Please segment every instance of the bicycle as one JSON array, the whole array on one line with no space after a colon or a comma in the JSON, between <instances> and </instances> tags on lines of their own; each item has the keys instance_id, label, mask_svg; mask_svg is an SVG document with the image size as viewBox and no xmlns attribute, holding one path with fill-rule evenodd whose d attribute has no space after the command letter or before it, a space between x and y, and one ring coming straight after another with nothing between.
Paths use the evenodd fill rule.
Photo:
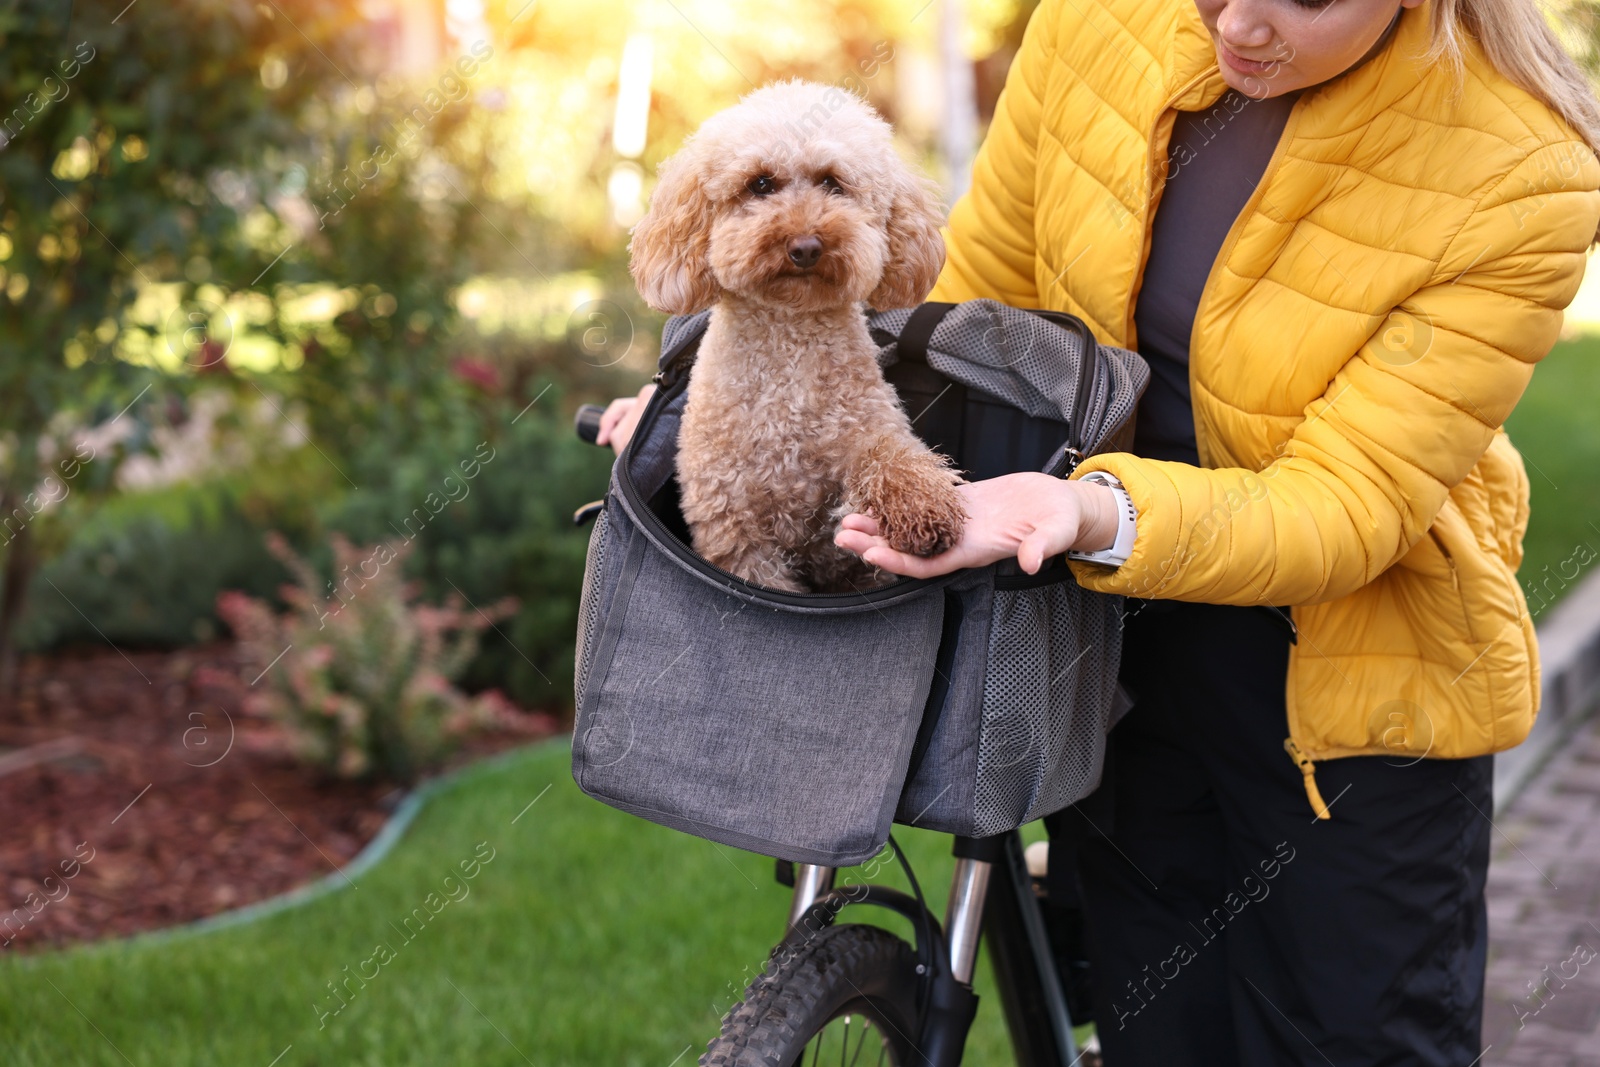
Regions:
<instances>
[{"instance_id":1,"label":"bicycle","mask_svg":"<svg viewBox=\"0 0 1600 1067\"><path fill-rule=\"evenodd\" d=\"M794 887L785 933L765 967L723 1018L721 1032L698 1062L704 1067L814 1064L838 1052L837 1062L956 1067L978 1007L972 986L980 942L985 933L1004 1017L1017 1063L1029 1067L1088 1067L1093 1062L1075 1042L1069 999L1082 1006L1086 987L1081 970L1073 982L1063 981L1041 903L1042 888L1027 869L1019 831L983 838L954 837L955 869L944 923L931 913L910 863L891 837L889 842L913 892L864 883L835 889L835 868L777 861L777 881ZM880 926L836 921L850 907L879 907L904 917L916 932L914 945ZM594 444L602 408L584 404L575 420L579 438ZM574 514L575 523L587 522L599 505L590 505ZM871 1050L876 1060L861 1060Z\"/></svg>"}]
</instances>

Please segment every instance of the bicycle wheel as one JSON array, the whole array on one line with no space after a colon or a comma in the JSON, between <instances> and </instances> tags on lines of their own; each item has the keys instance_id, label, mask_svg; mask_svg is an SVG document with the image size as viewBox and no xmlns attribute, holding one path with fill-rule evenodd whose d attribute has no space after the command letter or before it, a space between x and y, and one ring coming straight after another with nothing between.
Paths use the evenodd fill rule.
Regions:
<instances>
[{"instance_id":1,"label":"bicycle wheel","mask_svg":"<svg viewBox=\"0 0 1600 1067\"><path fill-rule=\"evenodd\" d=\"M904 1067L912 1062L918 984L915 951L901 939L879 927L851 924L828 927L797 946L780 948L766 970L750 984L742 1001L734 1005L723 1019L722 1030L699 1061L701 1067L809 1067L813 1064L840 1064L858 1067Z\"/></svg>"}]
</instances>

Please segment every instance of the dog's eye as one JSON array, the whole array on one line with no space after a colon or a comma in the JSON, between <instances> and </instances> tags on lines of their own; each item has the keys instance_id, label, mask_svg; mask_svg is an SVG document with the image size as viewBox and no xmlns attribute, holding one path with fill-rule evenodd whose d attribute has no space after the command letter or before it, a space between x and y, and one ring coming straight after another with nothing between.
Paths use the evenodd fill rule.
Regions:
<instances>
[{"instance_id":1,"label":"dog's eye","mask_svg":"<svg viewBox=\"0 0 1600 1067\"><path fill-rule=\"evenodd\" d=\"M747 184L747 189L756 196L767 196L777 191L778 186L776 180L769 175L760 175L750 180Z\"/></svg>"},{"instance_id":2,"label":"dog's eye","mask_svg":"<svg viewBox=\"0 0 1600 1067\"><path fill-rule=\"evenodd\" d=\"M842 195L845 191L843 187L835 177L831 175L824 175L818 183L828 190L830 194L835 194Z\"/></svg>"}]
</instances>

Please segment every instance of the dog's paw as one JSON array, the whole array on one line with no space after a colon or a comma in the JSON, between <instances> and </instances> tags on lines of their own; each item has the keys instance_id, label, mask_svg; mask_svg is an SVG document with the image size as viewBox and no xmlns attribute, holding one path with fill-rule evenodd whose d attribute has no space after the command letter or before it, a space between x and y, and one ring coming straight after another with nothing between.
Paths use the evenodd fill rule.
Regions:
<instances>
[{"instance_id":1,"label":"dog's paw","mask_svg":"<svg viewBox=\"0 0 1600 1067\"><path fill-rule=\"evenodd\" d=\"M897 551L924 557L939 555L956 545L962 537L967 517L960 498L952 485L943 485L936 481L931 485L925 485L919 494L892 494L889 498L873 506L873 514L878 520L880 535Z\"/></svg>"}]
</instances>

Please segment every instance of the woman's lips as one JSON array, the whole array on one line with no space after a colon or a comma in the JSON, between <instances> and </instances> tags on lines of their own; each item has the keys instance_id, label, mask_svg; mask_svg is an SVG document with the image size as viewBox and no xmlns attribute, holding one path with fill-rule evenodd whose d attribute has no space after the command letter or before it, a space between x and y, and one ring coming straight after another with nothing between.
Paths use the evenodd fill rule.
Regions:
<instances>
[{"instance_id":1,"label":"woman's lips","mask_svg":"<svg viewBox=\"0 0 1600 1067\"><path fill-rule=\"evenodd\" d=\"M1261 62L1249 60L1239 56L1219 42L1217 48L1219 55L1223 62L1240 73L1245 74L1263 74L1275 66L1277 61L1269 61Z\"/></svg>"}]
</instances>

